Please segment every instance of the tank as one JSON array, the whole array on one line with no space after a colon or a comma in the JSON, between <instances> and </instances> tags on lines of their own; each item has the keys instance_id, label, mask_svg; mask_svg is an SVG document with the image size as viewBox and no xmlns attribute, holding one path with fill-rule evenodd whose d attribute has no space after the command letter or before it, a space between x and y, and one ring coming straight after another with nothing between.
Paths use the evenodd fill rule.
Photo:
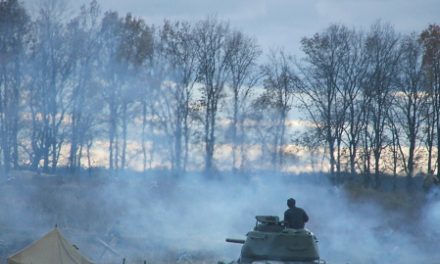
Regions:
<instances>
[{"instance_id":1,"label":"tank","mask_svg":"<svg viewBox=\"0 0 440 264\"><path fill-rule=\"evenodd\" d=\"M293 229L284 227L284 222L281 222L277 216L256 216L256 224L252 231L248 232L245 240L241 239L226 238L226 242L243 244L240 256L237 262L243 264L272 263L311 264L322 264L327 262L320 259L318 248L318 240L312 232L306 229Z\"/></svg>"}]
</instances>

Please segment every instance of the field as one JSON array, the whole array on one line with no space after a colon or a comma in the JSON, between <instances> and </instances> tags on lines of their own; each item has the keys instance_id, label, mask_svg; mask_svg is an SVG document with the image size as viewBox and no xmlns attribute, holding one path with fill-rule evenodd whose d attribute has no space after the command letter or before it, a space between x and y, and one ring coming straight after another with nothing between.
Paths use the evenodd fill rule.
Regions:
<instances>
[{"instance_id":1,"label":"field","mask_svg":"<svg viewBox=\"0 0 440 264\"><path fill-rule=\"evenodd\" d=\"M224 243L226 237L242 238L254 226L254 215L281 215L285 209L285 198L296 197L299 206L305 208L311 219L307 227L317 235L320 242L321 257L333 263L385 263L392 263L413 263L440 259L440 254L437 249L439 233L439 197L435 188L428 194L421 189L421 178L414 179L418 188L409 193L399 186L397 191L387 190L386 179L382 191L363 187L354 181L338 186L330 184L326 175L271 175L266 173L234 179L231 174L215 180L206 180L199 175L188 175L179 179L158 171L143 175L135 173L109 177L105 170L82 175L71 175L64 173L57 175L36 175L25 171L14 172L3 178L0 188L0 228L0 250L1 264L10 255L42 236L57 225L66 238L78 247L82 253L98 263L214 263L221 262L228 263L239 257L240 245Z\"/></svg>"}]
</instances>

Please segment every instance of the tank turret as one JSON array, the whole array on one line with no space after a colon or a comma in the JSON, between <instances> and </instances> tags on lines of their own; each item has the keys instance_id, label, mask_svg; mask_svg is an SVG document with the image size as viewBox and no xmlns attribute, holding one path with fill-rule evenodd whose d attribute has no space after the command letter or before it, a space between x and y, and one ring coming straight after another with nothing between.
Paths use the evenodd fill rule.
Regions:
<instances>
[{"instance_id":1,"label":"tank turret","mask_svg":"<svg viewBox=\"0 0 440 264\"><path fill-rule=\"evenodd\" d=\"M247 233L246 240L238 239L226 239L227 242L243 244L240 257L238 261L243 264L254 263L273 261L280 261L295 264L308 264L327 263L320 259L318 248L318 241L312 232L306 229L297 229L285 228L283 222L276 216L256 216L256 224L253 230Z\"/></svg>"}]
</instances>

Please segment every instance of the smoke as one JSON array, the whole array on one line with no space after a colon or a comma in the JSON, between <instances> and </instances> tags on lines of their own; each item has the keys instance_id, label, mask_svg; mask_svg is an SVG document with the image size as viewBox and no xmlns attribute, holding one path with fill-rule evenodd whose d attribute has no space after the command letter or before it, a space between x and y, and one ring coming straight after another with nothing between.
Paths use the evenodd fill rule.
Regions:
<instances>
[{"instance_id":1,"label":"smoke","mask_svg":"<svg viewBox=\"0 0 440 264\"><path fill-rule=\"evenodd\" d=\"M388 208L377 199L355 197L345 190L326 183L324 178L318 183L308 180L306 176L282 176L267 174L241 179L230 175L221 180L206 180L197 174L178 179L166 176L123 175L116 178L108 176L96 176L89 179L74 180L61 177L22 179L18 176L2 185L1 210L0 225L3 230L0 237L3 258L44 234L57 224L68 239L80 247L81 251L99 263L119 263L123 256L133 263L143 259L155 262L166 259L176 262L183 256L206 258L210 257L215 260L232 261L240 255L240 245L225 243L225 237L244 238L255 222L255 215L277 215L281 218L286 207L285 202L290 197L295 197L298 206L304 208L311 218L306 227L315 233L319 241L321 257L331 263L433 263L440 258L436 248L440 219L440 202L436 193L431 193L426 200L412 197L404 199L396 204L403 204L403 208ZM108 251L100 241L110 245L117 254ZM393 198L399 195L390 194Z\"/></svg>"}]
</instances>

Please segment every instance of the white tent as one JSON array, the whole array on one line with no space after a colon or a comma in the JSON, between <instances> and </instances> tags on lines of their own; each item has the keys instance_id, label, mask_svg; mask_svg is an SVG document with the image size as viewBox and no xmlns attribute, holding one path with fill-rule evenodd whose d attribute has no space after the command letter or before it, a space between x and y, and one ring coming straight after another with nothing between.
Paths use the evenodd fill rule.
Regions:
<instances>
[{"instance_id":1,"label":"white tent","mask_svg":"<svg viewBox=\"0 0 440 264\"><path fill-rule=\"evenodd\" d=\"M59 231L56 227L48 233L39 240L34 242L14 255L9 257L7 263L10 264L94 264L85 257L81 255L77 248L68 242Z\"/></svg>"}]
</instances>

